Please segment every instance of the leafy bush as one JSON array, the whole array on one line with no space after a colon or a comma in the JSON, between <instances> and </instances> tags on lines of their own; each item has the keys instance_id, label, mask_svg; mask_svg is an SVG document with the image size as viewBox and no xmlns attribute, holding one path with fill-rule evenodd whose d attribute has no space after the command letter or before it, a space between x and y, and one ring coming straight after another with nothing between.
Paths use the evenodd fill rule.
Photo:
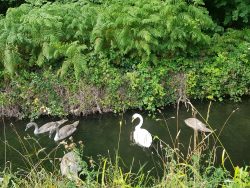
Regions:
<instances>
[{"instance_id":1,"label":"leafy bush","mask_svg":"<svg viewBox=\"0 0 250 188\"><path fill-rule=\"evenodd\" d=\"M176 101L181 97L217 99L221 100L228 95L231 99L239 100L242 95L249 93L249 44L250 40L249 29L240 31L230 30L222 35L215 34L213 30L215 26L204 7L202 1L167 0L163 1L156 0L126 1L90 1L86 0L74 1L58 1L52 2L31 0L21 6L9 10L5 17L0 17L0 77L2 90L1 99L7 109L20 109L26 116L35 117L41 114L41 110L51 109L51 115L61 115L71 113L80 115L92 112L112 111L120 111L132 108L142 108L154 111L160 107ZM45 96L44 91L49 92Z\"/></svg>"},{"instance_id":2,"label":"leafy bush","mask_svg":"<svg viewBox=\"0 0 250 188\"><path fill-rule=\"evenodd\" d=\"M20 5L26 1L24 0L0 0L0 14L5 14L8 9L8 8L12 7L16 7Z\"/></svg>"},{"instance_id":3,"label":"leafy bush","mask_svg":"<svg viewBox=\"0 0 250 188\"><path fill-rule=\"evenodd\" d=\"M104 52L110 55L110 51L114 51L117 55L113 62L121 66L121 59L124 57L141 61L152 62L155 64L163 58L167 58L181 54L183 55L195 53L195 50L209 43L210 39L209 35L206 32L213 30L214 25L207 12L203 7L199 6L198 1L193 4L187 4L184 0L171 1L163 1L155 0L151 1L147 0L135 1L130 0L128 1L113 1L104 7L102 12L98 16L96 25L94 27L92 35L92 40L94 44L95 52Z\"/></svg>"},{"instance_id":4,"label":"leafy bush","mask_svg":"<svg viewBox=\"0 0 250 188\"><path fill-rule=\"evenodd\" d=\"M20 76L13 77L13 81L5 85L5 86L1 92L0 95L1 108L3 108L2 115L11 116L22 118L25 117L29 117L32 119L36 118L41 115L46 115L61 116L65 114L63 103L63 97L64 91L62 82L48 70L41 74L37 73L30 73L23 71Z\"/></svg>"},{"instance_id":5,"label":"leafy bush","mask_svg":"<svg viewBox=\"0 0 250 188\"><path fill-rule=\"evenodd\" d=\"M9 10L1 24L3 25L2 32L0 39L1 59L7 71L12 75L18 70L23 69L29 70L36 66L44 67L48 64L56 68L62 67L59 72L63 76L70 66L74 66L75 74L78 78L85 67L86 63L93 60L93 56L98 55L103 55L108 58L110 62L120 65L123 58L126 63L134 59L138 62L144 61L156 63L158 59L171 57L180 53L185 54L196 53L198 48L208 44L210 40L210 38L207 32L213 29L214 25L208 14L208 12L197 3L193 4L187 4L184 0L172 1L147 0L139 1L128 1L124 2L114 1L108 3L101 6L82 0L82 1L62 3L58 2L42 4L23 4L18 8Z\"/></svg>"},{"instance_id":6,"label":"leafy bush","mask_svg":"<svg viewBox=\"0 0 250 188\"><path fill-rule=\"evenodd\" d=\"M247 0L233 0L229 1L225 0L216 0L212 1L208 0L205 0L206 6L213 18L218 21L218 23L227 27L237 27L239 28L244 27L248 27L250 22L250 2Z\"/></svg>"},{"instance_id":7,"label":"leafy bush","mask_svg":"<svg viewBox=\"0 0 250 188\"><path fill-rule=\"evenodd\" d=\"M188 91L190 95L198 98L202 98L205 96L210 99L217 99L221 100L227 96L235 100L239 100L242 95L249 93L250 83L250 39L249 30L238 31L234 30L230 30L222 36L215 35L213 39L213 45L210 50L210 56L199 61L198 66L192 66L194 67L188 74Z\"/></svg>"},{"instance_id":8,"label":"leafy bush","mask_svg":"<svg viewBox=\"0 0 250 188\"><path fill-rule=\"evenodd\" d=\"M86 50L86 44L89 44L89 36L93 26L94 22L93 18L97 9L93 9L90 4L86 3L83 0L75 3L49 3L39 6L31 4L24 4L17 8L9 10L3 22L4 28L0 37L0 49L4 52L1 57L2 62L5 66L6 70L12 75L19 69L31 70L35 67L43 67L45 68L49 66L60 67L60 62L65 61L64 69L71 64L73 64L77 75L79 71L81 60L84 60L84 56L80 56L81 51Z\"/></svg>"}]
</instances>

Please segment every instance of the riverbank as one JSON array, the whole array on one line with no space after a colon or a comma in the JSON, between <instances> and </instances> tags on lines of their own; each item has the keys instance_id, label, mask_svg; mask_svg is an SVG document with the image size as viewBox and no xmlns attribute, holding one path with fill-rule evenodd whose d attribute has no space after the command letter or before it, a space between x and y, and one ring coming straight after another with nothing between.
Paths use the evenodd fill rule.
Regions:
<instances>
[{"instance_id":1,"label":"riverbank","mask_svg":"<svg viewBox=\"0 0 250 188\"><path fill-rule=\"evenodd\" d=\"M42 115L57 116L61 117L69 115L80 116L94 113L117 112L123 112L129 109L143 109L151 111L158 109L170 104L175 104L179 101L185 102L188 99L208 100L217 101L227 100L240 101L242 96L249 96L250 75L249 54L249 49L245 55L237 52L237 56L222 52L219 53L212 58L192 59L174 59L157 67L143 63L137 65L131 70L116 67L108 62L103 62L87 68L88 74L79 79L69 73L63 77L58 76L57 71L52 68L39 71L22 71L10 78L7 77L2 79L0 97L0 116L22 118L27 117L34 119Z\"/></svg>"},{"instance_id":2,"label":"riverbank","mask_svg":"<svg viewBox=\"0 0 250 188\"><path fill-rule=\"evenodd\" d=\"M222 100L226 98L238 101L244 95L249 95L250 77L250 30L245 22L239 29L224 27L215 22L203 4L181 0L177 2L167 1L131 1L121 2L113 1L107 6L107 2L96 2L81 0L76 2L43 2L39 3L29 2L17 3L15 8L11 8L0 17L0 115L19 118L28 117L32 119L36 118L43 114L52 116L83 115L96 112L100 113L108 111L119 112L137 108L153 111L169 104L175 104L178 100L197 99ZM209 9L214 16L214 9Z\"/></svg>"},{"instance_id":3,"label":"riverbank","mask_svg":"<svg viewBox=\"0 0 250 188\"><path fill-rule=\"evenodd\" d=\"M177 187L226 187L246 187L250 186L250 179L248 167L235 167L232 176L223 165L227 157L225 157L225 153L221 155L223 160L220 167L214 167L213 151L211 151L209 159L207 156L205 163L204 160L203 155L205 143L200 143L198 147L189 154L187 158L183 158L179 150L170 148L167 144L162 143L162 150L157 154L162 162L157 165L162 175L152 175L151 170L146 173L144 164L138 171L134 171L132 166L125 168L122 160L117 151L115 158L100 156L98 161L94 161L91 157L88 161L83 159L79 164L82 170L79 173L79 178L69 179L61 174L59 167L60 160L51 158L49 153L37 161L33 161L33 155L41 155L38 153L45 151L40 148L37 141L37 153L28 155L28 157L23 156L27 162L26 169L20 169L14 172L11 170L11 163L6 163L6 167L1 173L1 180L0 184L2 188L13 187L20 187L24 188L35 187L39 188L46 187L66 187L64 188L73 187L131 187L162 187L166 188ZM64 142L62 145L65 149L66 152L70 151L81 157L85 154L81 144L69 143ZM50 161L50 163L53 167L53 171L46 170L43 165L46 161Z\"/></svg>"}]
</instances>

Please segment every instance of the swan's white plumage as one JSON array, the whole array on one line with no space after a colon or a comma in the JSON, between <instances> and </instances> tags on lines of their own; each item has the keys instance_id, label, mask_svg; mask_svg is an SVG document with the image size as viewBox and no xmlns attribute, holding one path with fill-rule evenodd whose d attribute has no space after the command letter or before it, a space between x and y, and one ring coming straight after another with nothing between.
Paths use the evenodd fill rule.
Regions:
<instances>
[{"instance_id":1,"label":"swan's white plumage","mask_svg":"<svg viewBox=\"0 0 250 188\"><path fill-rule=\"evenodd\" d=\"M133 138L136 144L140 146L145 147L147 148L151 146L152 142L152 137L150 133L145 129L142 129L141 127L143 123L143 119L141 115L137 113L135 113L132 117L132 123L135 119L139 118L140 120L139 124L135 127L135 131L133 133Z\"/></svg>"}]
</instances>

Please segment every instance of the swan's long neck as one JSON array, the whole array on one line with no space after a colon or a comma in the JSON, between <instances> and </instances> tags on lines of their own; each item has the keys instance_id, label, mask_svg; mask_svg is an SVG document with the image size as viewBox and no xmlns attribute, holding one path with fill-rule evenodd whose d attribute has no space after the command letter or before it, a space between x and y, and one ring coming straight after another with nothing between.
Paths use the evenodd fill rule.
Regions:
<instances>
[{"instance_id":1,"label":"swan's long neck","mask_svg":"<svg viewBox=\"0 0 250 188\"><path fill-rule=\"evenodd\" d=\"M39 132L38 125L35 123L31 124L35 127L34 134L38 134Z\"/></svg>"},{"instance_id":2,"label":"swan's long neck","mask_svg":"<svg viewBox=\"0 0 250 188\"><path fill-rule=\"evenodd\" d=\"M140 129L143 123L143 119L142 116L138 116L139 120L140 120L139 123L135 128L136 129Z\"/></svg>"},{"instance_id":3,"label":"swan's long neck","mask_svg":"<svg viewBox=\"0 0 250 188\"><path fill-rule=\"evenodd\" d=\"M56 129L56 133L54 139L56 142L59 138L59 126L57 126Z\"/></svg>"}]
</instances>

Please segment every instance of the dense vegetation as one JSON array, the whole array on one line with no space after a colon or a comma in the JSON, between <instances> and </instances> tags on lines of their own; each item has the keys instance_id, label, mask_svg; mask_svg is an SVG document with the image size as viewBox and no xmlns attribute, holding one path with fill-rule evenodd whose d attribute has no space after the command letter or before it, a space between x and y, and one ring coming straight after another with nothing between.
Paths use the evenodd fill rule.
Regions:
<instances>
[{"instance_id":1,"label":"dense vegetation","mask_svg":"<svg viewBox=\"0 0 250 188\"><path fill-rule=\"evenodd\" d=\"M215 1L208 0L203 1L205 2L206 6L214 20L221 25L228 27L234 27L241 28L245 26L249 26L250 18L250 4L248 0L234 0L230 1L224 0L213 0Z\"/></svg>"},{"instance_id":2,"label":"dense vegetation","mask_svg":"<svg viewBox=\"0 0 250 188\"><path fill-rule=\"evenodd\" d=\"M118 112L133 108L141 108L152 111L169 104L179 101L186 101L187 98L217 100L231 99L238 102L243 95L249 95L250 83L250 0L191 0L46 0L0 0L0 116L23 117L36 118L43 114L57 116L62 116L70 114L79 115L84 115L89 113L111 111ZM75 187L79 186L100 187L143 187L151 185L157 187L243 187L249 186L249 168L234 167L233 177L224 167L215 167L211 159L202 166L200 162L202 154L193 153L187 160L180 159L181 154L165 144L162 168L164 173L162 177L151 177L141 171L134 173L130 171L124 172L117 155L115 162L108 158L103 158L97 163L98 167L91 171L84 162L83 180L76 183L68 180L60 175L57 171L48 173L41 164L45 159L39 161L24 172L14 173L5 169L1 174L0 183L1 187ZM31 154L27 153L23 157L26 161ZM43 151L42 148L35 151Z\"/></svg>"},{"instance_id":3,"label":"dense vegetation","mask_svg":"<svg viewBox=\"0 0 250 188\"><path fill-rule=\"evenodd\" d=\"M6 7L16 7L3 10L0 19L0 71L1 89L0 98L2 115L19 117L28 116L34 118L42 114L59 115L89 113L97 111L121 111L130 108L141 108L153 110L181 99L192 98L218 100L222 100L226 97L235 100L240 100L241 96L249 94L250 78L250 29L248 29L250 11L248 1L208 1L196 0L192 1L178 0L143 0L137 1L129 0L125 1L111 0L95 1L81 0L77 1L65 0L48 1L42 0L30 0L25 2L21 1L3 1Z\"/></svg>"}]
</instances>

